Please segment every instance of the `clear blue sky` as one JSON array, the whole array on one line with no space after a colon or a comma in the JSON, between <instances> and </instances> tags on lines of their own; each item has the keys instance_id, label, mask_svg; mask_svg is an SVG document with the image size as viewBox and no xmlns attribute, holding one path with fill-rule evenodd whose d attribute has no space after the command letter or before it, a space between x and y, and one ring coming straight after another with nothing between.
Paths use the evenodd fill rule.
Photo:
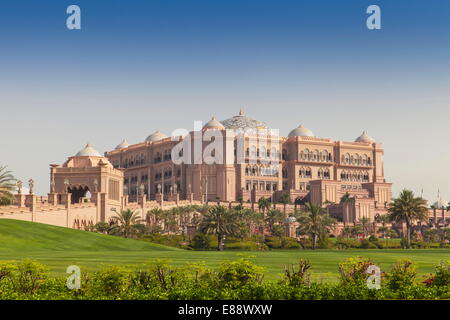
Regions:
<instances>
[{"instance_id":1,"label":"clear blue sky","mask_svg":"<svg viewBox=\"0 0 450 320\"><path fill-rule=\"evenodd\" d=\"M125 137L132 143L142 142L147 135L158 129L167 133L177 128L191 129L194 120L207 120L213 115L220 119L228 118L243 108L246 114L268 123L285 134L301 123L310 128L317 136L352 141L364 129L385 147L385 169L387 179L394 183L394 192L407 187L419 193L422 188L427 199L435 200L438 187L445 199L450 199L450 157L448 128L450 93L450 2L443 0L350 1L220 0L82 1L15 0L0 3L0 104L2 111L0 163L8 165L19 179L35 178L38 193L48 193L48 164L62 162L89 141L101 152L110 150ZM66 30L66 7L71 4L80 5L82 12L82 31ZM366 27L366 7L372 4L380 5L382 12L382 30L369 31Z\"/></svg>"}]
</instances>

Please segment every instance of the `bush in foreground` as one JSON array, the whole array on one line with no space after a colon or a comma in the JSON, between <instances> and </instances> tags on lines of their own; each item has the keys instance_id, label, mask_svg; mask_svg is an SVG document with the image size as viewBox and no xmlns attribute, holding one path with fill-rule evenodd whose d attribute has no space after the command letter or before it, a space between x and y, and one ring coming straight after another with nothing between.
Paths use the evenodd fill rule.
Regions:
<instances>
[{"instance_id":1,"label":"bush in foreground","mask_svg":"<svg viewBox=\"0 0 450 320\"><path fill-rule=\"evenodd\" d=\"M434 280L423 283L416 280L415 265L410 261L400 261L394 264L390 272L385 272L379 289L369 289L366 284L368 266L374 264L368 259L358 257L345 260L339 264L340 282L336 284L310 282L311 263L301 260L296 264L285 268L285 272L278 281L263 281L264 269L246 258L222 262L217 269L211 269L202 264L193 264L187 267L175 267L163 261L158 261L139 269L114 266L108 266L92 273L82 272L81 289L68 290L65 278L49 278L47 267L37 262L29 260L18 262L1 262L0 267L0 299L134 299L138 300L153 299L184 299L188 300L209 299L224 300L228 299L247 300L259 299L286 300L294 299L299 300L390 299L450 299L450 286L449 282L450 268L448 262L443 262L436 267L436 272L429 277Z\"/></svg>"}]
</instances>

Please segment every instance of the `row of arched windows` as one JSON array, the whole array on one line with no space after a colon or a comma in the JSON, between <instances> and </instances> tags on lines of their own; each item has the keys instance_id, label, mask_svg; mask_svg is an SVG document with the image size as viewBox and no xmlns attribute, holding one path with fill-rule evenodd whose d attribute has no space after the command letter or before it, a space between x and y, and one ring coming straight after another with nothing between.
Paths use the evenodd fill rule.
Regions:
<instances>
[{"instance_id":1,"label":"row of arched windows","mask_svg":"<svg viewBox=\"0 0 450 320\"><path fill-rule=\"evenodd\" d=\"M245 175L248 176L266 176L277 177L278 175L278 168L273 166L267 165L247 165L245 168Z\"/></svg>"},{"instance_id":2,"label":"row of arched windows","mask_svg":"<svg viewBox=\"0 0 450 320\"><path fill-rule=\"evenodd\" d=\"M258 148L255 147L257 146L250 146L250 147L246 149L246 157L256 158L271 159L278 159L279 157L279 151L274 147L273 147L269 150L264 147Z\"/></svg>"},{"instance_id":3,"label":"row of arched windows","mask_svg":"<svg viewBox=\"0 0 450 320\"><path fill-rule=\"evenodd\" d=\"M312 171L310 167L301 167L299 171L299 176L302 178L313 178L313 176ZM328 168L319 168L319 170L317 172L317 178L320 179L329 179L331 178L330 171Z\"/></svg>"},{"instance_id":4,"label":"row of arched windows","mask_svg":"<svg viewBox=\"0 0 450 320\"><path fill-rule=\"evenodd\" d=\"M321 151L317 150L317 149L312 151L308 149L307 149L300 151L299 158L300 160L309 161L325 162L329 162L333 160L332 154L325 150Z\"/></svg>"},{"instance_id":5,"label":"row of arched windows","mask_svg":"<svg viewBox=\"0 0 450 320\"><path fill-rule=\"evenodd\" d=\"M345 170L341 172L340 177L342 181L354 181L365 182L369 182L369 175L367 172L361 171L347 171Z\"/></svg>"},{"instance_id":6,"label":"row of arched windows","mask_svg":"<svg viewBox=\"0 0 450 320\"><path fill-rule=\"evenodd\" d=\"M170 150L166 150L162 153L160 152L156 152L156 154L154 158L154 163L159 163L163 161L170 161L172 159L171 156L171 150L169 149Z\"/></svg>"},{"instance_id":7,"label":"row of arched windows","mask_svg":"<svg viewBox=\"0 0 450 320\"><path fill-rule=\"evenodd\" d=\"M123 167L125 168L137 166L144 165L146 161L144 154L140 154L140 155L131 156L130 158L126 158L124 161Z\"/></svg>"},{"instance_id":8,"label":"row of arched windows","mask_svg":"<svg viewBox=\"0 0 450 320\"><path fill-rule=\"evenodd\" d=\"M252 190L271 191L276 191L277 189L277 183L266 181L246 181L246 190L248 191Z\"/></svg>"},{"instance_id":9,"label":"row of arched windows","mask_svg":"<svg viewBox=\"0 0 450 320\"><path fill-rule=\"evenodd\" d=\"M341 161L344 164L362 165L369 166L373 163L372 162L371 158L364 154L362 155L357 154L359 153L351 154L347 153L342 156Z\"/></svg>"}]
</instances>

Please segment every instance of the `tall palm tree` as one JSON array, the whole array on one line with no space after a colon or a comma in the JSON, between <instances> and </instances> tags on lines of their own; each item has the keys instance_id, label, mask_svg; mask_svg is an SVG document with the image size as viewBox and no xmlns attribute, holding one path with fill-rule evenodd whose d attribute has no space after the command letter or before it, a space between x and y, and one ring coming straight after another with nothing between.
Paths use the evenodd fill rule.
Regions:
<instances>
[{"instance_id":1,"label":"tall palm tree","mask_svg":"<svg viewBox=\"0 0 450 320\"><path fill-rule=\"evenodd\" d=\"M262 209L262 213L264 214L266 213L264 212L270 208L270 203L269 199L265 198L266 197L261 197L258 201L258 207L261 212Z\"/></svg>"},{"instance_id":2,"label":"tall palm tree","mask_svg":"<svg viewBox=\"0 0 450 320\"><path fill-rule=\"evenodd\" d=\"M284 215L283 214L280 210L274 209L272 209L268 211L264 220L266 221L268 225L270 230L272 230L274 225L277 223L281 223L283 220Z\"/></svg>"},{"instance_id":3,"label":"tall palm tree","mask_svg":"<svg viewBox=\"0 0 450 320\"><path fill-rule=\"evenodd\" d=\"M349 204L353 204L355 202L355 198L351 196L350 195L347 191L341 198L340 200L340 204L344 204L348 203Z\"/></svg>"},{"instance_id":4,"label":"tall palm tree","mask_svg":"<svg viewBox=\"0 0 450 320\"><path fill-rule=\"evenodd\" d=\"M414 221L426 221L428 218L426 204L425 200L420 197L415 197L413 191L404 189L400 194L398 198L393 199L393 202L389 204L388 211L391 221L396 223L403 222L406 224L406 242L407 248L410 248L411 240L411 228Z\"/></svg>"},{"instance_id":5,"label":"tall palm tree","mask_svg":"<svg viewBox=\"0 0 450 320\"><path fill-rule=\"evenodd\" d=\"M118 224L118 228L121 234L126 238L130 237L136 230L137 225L141 225L143 221L138 215L136 211L133 211L129 209L125 210L123 210L118 213L116 212L117 215L111 218L114 222Z\"/></svg>"},{"instance_id":6,"label":"tall palm tree","mask_svg":"<svg viewBox=\"0 0 450 320\"><path fill-rule=\"evenodd\" d=\"M301 214L297 219L300 225L298 229L299 234L309 235L313 241L313 249L316 248L319 237L323 236L329 233L331 227L334 225L335 221L334 219L330 217L320 205L311 203L307 203L306 206L307 211Z\"/></svg>"},{"instance_id":7,"label":"tall palm tree","mask_svg":"<svg viewBox=\"0 0 450 320\"><path fill-rule=\"evenodd\" d=\"M294 212L298 211L297 210L297 207L300 205L304 205L306 203L304 198L302 197L297 197L294 201Z\"/></svg>"},{"instance_id":8,"label":"tall palm tree","mask_svg":"<svg viewBox=\"0 0 450 320\"><path fill-rule=\"evenodd\" d=\"M239 224L238 220L235 216L231 210L227 210L224 206L214 206L209 209L207 213L203 216L199 226L199 231L204 234L215 234L217 237L218 245L217 249L221 252L224 248L224 243L226 236L231 235L237 234L239 230Z\"/></svg>"},{"instance_id":9,"label":"tall palm tree","mask_svg":"<svg viewBox=\"0 0 450 320\"><path fill-rule=\"evenodd\" d=\"M12 193L16 188L16 180L12 174L11 171L6 170L6 166L0 166L0 205L4 204L8 204L12 203L13 199L13 195Z\"/></svg>"},{"instance_id":10,"label":"tall palm tree","mask_svg":"<svg viewBox=\"0 0 450 320\"><path fill-rule=\"evenodd\" d=\"M359 224L360 222L363 231L364 237L365 237L371 233L371 226L370 219L366 217L363 217L359 219Z\"/></svg>"},{"instance_id":11,"label":"tall palm tree","mask_svg":"<svg viewBox=\"0 0 450 320\"><path fill-rule=\"evenodd\" d=\"M284 193L281 197L279 201L279 202L283 204L283 211L286 216L286 208L288 203L289 205L290 201L290 195L288 193Z\"/></svg>"},{"instance_id":12,"label":"tall palm tree","mask_svg":"<svg viewBox=\"0 0 450 320\"><path fill-rule=\"evenodd\" d=\"M381 223L382 225L379 229L378 227L378 232L380 232L381 233L383 238L386 238L386 236L389 232L390 228L385 225L390 222L390 218L389 214L385 214L383 215L377 215L375 219L375 220L377 223Z\"/></svg>"},{"instance_id":13,"label":"tall palm tree","mask_svg":"<svg viewBox=\"0 0 450 320\"><path fill-rule=\"evenodd\" d=\"M152 221L156 227L164 214L164 210L161 208L159 206L148 211L146 217L147 222L149 225Z\"/></svg>"}]
</instances>

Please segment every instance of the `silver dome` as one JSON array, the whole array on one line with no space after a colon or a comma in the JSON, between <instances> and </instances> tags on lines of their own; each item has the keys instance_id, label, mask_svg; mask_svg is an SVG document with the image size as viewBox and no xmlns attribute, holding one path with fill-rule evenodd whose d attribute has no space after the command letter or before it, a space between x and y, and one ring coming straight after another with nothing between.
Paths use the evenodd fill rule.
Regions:
<instances>
[{"instance_id":1,"label":"silver dome","mask_svg":"<svg viewBox=\"0 0 450 320\"><path fill-rule=\"evenodd\" d=\"M256 129L254 130L261 129L269 129L268 125L265 123L246 116L244 114L242 110L241 110L238 115L228 119L222 121L223 126L227 129Z\"/></svg>"},{"instance_id":2,"label":"silver dome","mask_svg":"<svg viewBox=\"0 0 450 320\"><path fill-rule=\"evenodd\" d=\"M155 131L155 132L148 136L145 141L148 142L152 142L164 139L165 138L167 138L167 135L164 134L159 131Z\"/></svg>"},{"instance_id":3,"label":"silver dome","mask_svg":"<svg viewBox=\"0 0 450 320\"><path fill-rule=\"evenodd\" d=\"M130 145L129 144L125 138L119 145L117 145L115 149L117 150L118 149L126 148Z\"/></svg>"},{"instance_id":4,"label":"silver dome","mask_svg":"<svg viewBox=\"0 0 450 320\"><path fill-rule=\"evenodd\" d=\"M211 120L206 123L203 128L211 128L224 129L224 126L213 116Z\"/></svg>"},{"instance_id":5,"label":"silver dome","mask_svg":"<svg viewBox=\"0 0 450 320\"><path fill-rule=\"evenodd\" d=\"M295 217L291 216L290 216L285 219L285 223L293 223L297 221L297 219Z\"/></svg>"},{"instance_id":6,"label":"silver dome","mask_svg":"<svg viewBox=\"0 0 450 320\"><path fill-rule=\"evenodd\" d=\"M98 152L88 143L83 149L78 152L75 156L87 156L102 157L102 155Z\"/></svg>"},{"instance_id":7,"label":"silver dome","mask_svg":"<svg viewBox=\"0 0 450 320\"><path fill-rule=\"evenodd\" d=\"M309 129L305 127L302 125L299 126L291 131L288 136L291 137L301 136L310 137L314 137L314 133Z\"/></svg>"},{"instance_id":8,"label":"silver dome","mask_svg":"<svg viewBox=\"0 0 450 320\"><path fill-rule=\"evenodd\" d=\"M356 137L355 142L375 142L375 141L372 137L368 136L366 131L363 131L361 135L357 138Z\"/></svg>"}]
</instances>

